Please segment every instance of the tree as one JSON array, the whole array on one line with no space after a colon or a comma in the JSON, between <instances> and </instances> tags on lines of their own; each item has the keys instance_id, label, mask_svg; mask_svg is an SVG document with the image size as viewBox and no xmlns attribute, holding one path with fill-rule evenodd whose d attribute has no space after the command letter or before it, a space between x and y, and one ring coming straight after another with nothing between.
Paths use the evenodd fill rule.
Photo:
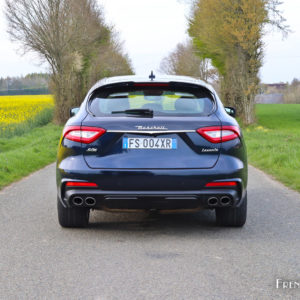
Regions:
<instances>
[{"instance_id":1,"label":"tree","mask_svg":"<svg viewBox=\"0 0 300 300\"><path fill-rule=\"evenodd\" d=\"M287 28L284 24L284 20L279 11L277 6L281 4L278 0L240 0L236 1L228 0L198 0L195 5L193 15L190 21L189 33L192 38L201 58L210 58L213 64L218 70L221 77L221 91L222 97L225 103L236 107L239 115L245 124L249 124L255 121L254 104L254 99L259 87L259 80L258 73L262 64L263 54L263 43L262 39L265 33L265 25L270 24L286 32Z\"/></svg>"},{"instance_id":2,"label":"tree","mask_svg":"<svg viewBox=\"0 0 300 300\"><path fill-rule=\"evenodd\" d=\"M8 31L12 39L22 44L25 51L33 51L37 53L45 60L49 63L52 73L50 86L55 96L56 105L55 114L55 118L59 123L63 123L67 120L69 108L80 105L88 88L93 82L91 74L95 74L95 61L98 61L103 52L98 50L112 43L112 39L111 28L105 25L103 17L99 8L95 0L6 0L6 14L8 21L9 27Z\"/></svg>"},{"instance_id":3,"label":"tree","mask_svg":"<svg viewBox=\"0 0 300 300\"><path fill-rule=\"evenodd\" d=\"M296 78L294 78L291 83L292 84L286 84L286 88L282 91L284 95L284 99L285 103L300 103L300 80Z\"/></svg>"},{"instance_id":4,"label":"tree","mask_svg":"<svg viewBox=\"0 0 300 300\"><path fill-rule=\"evenodd\" d=\"M98 50L98 54L95 59L90 81L95 82L100 78L114 76L119 75L117 76L124 75L132 75L133 73L131 62L128 56L122 52L122 45L119 41L117 36L113 35L109 44L101 46Z\"/></svg>"},{"instance_id":5,"label":"tree","mask_svg":"<svg viewBox=\"0 0 300 300\"><path fill-rule=\"evenodd\" d=\"M0 91L16 90L33 89L42 89L42 88L46 89L48 88L49 78L49 74L43 73L30 73L32 74L28 74L24 77L22 76L18 77L14 77L0 78Z\"/></svg>"},{"instance_id":6,"label":"tree","mask_svg":"<svg viewBox=\"0 0 300 300\"><path fill-rule=\"evenodd\" d=\"M182 75L195 77L207 81L210 79L215 79L217 76L216 70L210 67L209 59L202 59L195 54L196 51L191 41L190 40L184 43L179 43L174 51L169 54L168 56L163 59L160 65L160 72L171 75Z\"/></svg>"}]
</instances>

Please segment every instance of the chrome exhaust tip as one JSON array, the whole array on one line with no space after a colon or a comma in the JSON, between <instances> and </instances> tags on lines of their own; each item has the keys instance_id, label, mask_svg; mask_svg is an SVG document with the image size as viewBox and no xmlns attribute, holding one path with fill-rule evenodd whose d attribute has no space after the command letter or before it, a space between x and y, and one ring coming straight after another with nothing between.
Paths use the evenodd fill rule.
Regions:
<instances>
[{"instance_id":1,"label":"chrome exhaust tip","mask_svg":"<svg viewBox=\"0 0 300 300\"><path fill-rule=\"evenodd\" d=\"M230 197L226 196L223 196L222 198L221 196L220 203L222 206L227 206L231 205L232 201Z\"/></svg>"},{"instance_id":2,"label":"chrome exhaust tip","mask_svg":"<svg viewBox=\"0 0 300 300\"><path fill-rule=\"evenodd\" d=\"M85 205L90 207L95 206L96 202L95 198L91 197L87 197L85 200Z\"/></svg>"},{"instance_id":3,"label":"chrome exhaust tip","mask_svg":"<svg viewBox=\"0 0 300 300\"><path fill-rule=\"evenodd\" d=\"M209 206L215 206L213 207L218 206L218 198L214 197L210 197L207 202Z\"/></svg>"},{"instance_id":4,"label":"chrome exhaust tip","mask_svg":"<svg viewBox=\"0 0 300 300\"><path fill-rule=\"evenodd\" d=\"M80 197L74 197L72 200L73 204L76 206L82 206L83 204L83 199Z\"/></svg>"}]
</instances>

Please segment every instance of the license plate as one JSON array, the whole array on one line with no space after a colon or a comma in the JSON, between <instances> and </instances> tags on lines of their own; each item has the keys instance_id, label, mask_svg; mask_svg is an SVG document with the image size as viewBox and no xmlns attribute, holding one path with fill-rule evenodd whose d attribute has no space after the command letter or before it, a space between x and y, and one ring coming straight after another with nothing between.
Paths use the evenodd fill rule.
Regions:
<instances>
[{"instance_id":1,"label":"license plate","mask_svg":"<svg viewBox=\"0 0 300 300\"><path fill-rule=\"evenodd\" d=\"M172 149L177 149L177 139L167 138L123 138L123 149L163 149L167 150Z\"/></svg>"}]
</instances>

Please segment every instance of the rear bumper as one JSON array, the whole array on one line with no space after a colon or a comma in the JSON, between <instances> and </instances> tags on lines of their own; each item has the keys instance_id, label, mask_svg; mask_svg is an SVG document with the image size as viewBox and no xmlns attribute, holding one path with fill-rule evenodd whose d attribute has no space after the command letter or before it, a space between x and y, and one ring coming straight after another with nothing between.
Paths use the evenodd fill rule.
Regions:
<instances>
[{"instance_id":1,"label":"rear bumper","mask_svg":"<svg viewBox=\"0 0 300 300\"><path fill-rule=\"evenodd\" d=\"M217 163L213 168L205 169L92 169L88 167L82 155L70 156L58 163L57 168L57 186L62 187L65 180L78 180L89 181L97 183L101 190L120 191L124 191L165 190L201 190L207 182L219 180L236 179L241 182L241 188L244 189L247 185L247 164L237 158L230 156L221 155Z\"/></svg>"},{"instance_id":2,"label":"rear bumper","mask_svg":"<svg viewBox=\"0 0 300 300\"><path fill-rule=\"evenodd\" d=\"M198 209L240 205L240 201L243 197L247 186L247 164L237 158L230 156L221 155L219 160L215 167L210 169L90 169L86 164L82 156L80 155L75 157L69 157L63 160L58 163L57 170L57 180L58 194L59 198L65 206L75 206L74 198L78 198L78 206L107 210L149 210L153 209L164 210L194 210ZM99 188L95 189L65 189L65 181L83 181L94 182L98 184ZM231 189L205 188L206 183L214 181L222 181L225 180L237 181L239 184L237 189ZM227 203L222 206L221 202L222 197L227 197ZM87 206L86 201L89 197L92 204ZM209 198L216 198L211 204L209 202Z\"/></svg>"}]
</instances>

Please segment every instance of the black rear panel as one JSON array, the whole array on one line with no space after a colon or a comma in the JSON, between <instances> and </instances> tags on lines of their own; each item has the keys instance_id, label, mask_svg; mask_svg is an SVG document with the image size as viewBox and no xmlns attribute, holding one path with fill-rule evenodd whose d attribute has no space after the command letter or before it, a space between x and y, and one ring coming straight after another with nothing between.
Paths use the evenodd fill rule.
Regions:
<instances>
[{"instance_id":1,"label":"black rear panel","mask_svg":"<svg viewBox=\"0 0 300 300\"><path fill-rule=\"evenodd\" d=\"M195 118L175 118L155 117L150 120L146 120L143 118L132 118L124 117L116 119L114 118L97 118L92 116L88 116L83 123L84 126L100 127L106 129L106 133L93 143L88 145L82 144L82 147L86 148L84 157L88 165L92 168L138 168L150 168L210 168L214 166L219 156L220 144L212 144L197 133L196 129L200 127L213 126L220 125L220 121L213 115L209 117ZM123 149L124 138L132 138L168 138L175 139L177 143L177 149ZM163 130L159 133L150 134L148 130L138 130L138 128L166 128L167 131ZM93 148L97 151L91 152L87 150Z\"/></svg>"}]
</instances>

